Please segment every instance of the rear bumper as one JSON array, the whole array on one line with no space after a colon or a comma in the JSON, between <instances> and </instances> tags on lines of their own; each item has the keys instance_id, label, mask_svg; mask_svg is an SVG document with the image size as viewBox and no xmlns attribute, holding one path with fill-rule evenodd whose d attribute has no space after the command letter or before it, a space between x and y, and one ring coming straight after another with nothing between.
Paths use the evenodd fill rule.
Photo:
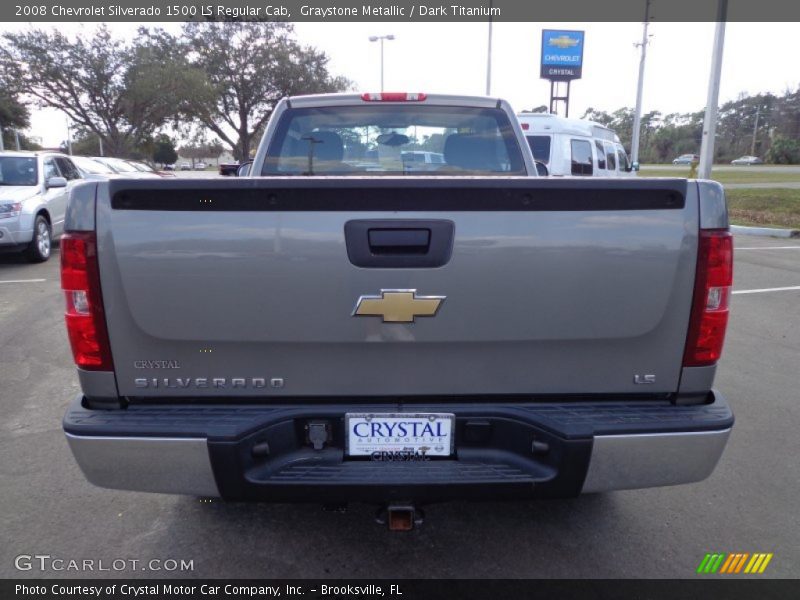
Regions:
<instances>
[{"instance_id":1,"label":"rear bumper","mask_svg":"<svg viewBox=\"0 0 800 600\"><path fill-rule=\"evenodd\" d=\"M733 425L733 414L721 394L711 391L708 403L696 406L674 406L665 401L584 402L523 404L465 403L266 405L140 405L121 410L93 410L85 407L81 395L75 399L64 417L64 429L72 452L88 480L98 486L117 489L223 497L227 499L285 502L405 501L426 502L461 499L528 499L536 497L571 497L580 493L672 485L699 481L709 476L720 458ZM456 416L455 459L420 462L379 462L345 459L343 415L348 412L453 412ZM331 435L323 450L314 450L307 441L304 427L310 421L327 421Z\"/></svg>"}]
</instances>

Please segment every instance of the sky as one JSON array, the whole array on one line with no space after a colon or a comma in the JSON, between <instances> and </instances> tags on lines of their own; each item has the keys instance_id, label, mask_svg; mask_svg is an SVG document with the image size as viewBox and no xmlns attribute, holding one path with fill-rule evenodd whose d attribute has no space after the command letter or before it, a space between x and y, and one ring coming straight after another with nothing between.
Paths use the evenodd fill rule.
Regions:
<instances>
[{"instance_id":1,"label":"sky","mask_svg":"<svg viewBox=\"0 0 800 600\"><path fill-rule=\"evenodd\" d=\"M488 27L487 23L296 23L295 28L298 40L328 53L330 72L352 80L358 91L380 91L380 44L369 42L370 35L394 34L395 40L385 42L384 69L385 90L482 95L486 90ZM580 117L587 108L610 111L635 104L640 52L635 44L641 42L642 23L500 23L493 24L491 95L508 99L516 111L549 104L549 82L538 78L542 29L573 29L586 31L583 78L571 84L570 117ZM702 110L706 101L715 23L666 23L652 22L650 28L643 99L643 114L656 109L665 114ZM796 89L800 83L800 70L795 66L800 53L800 23L727 23L719 104L736 98L742 93L783 93L787 88ZM52 109L34 109L30 134L41 138L44 146L56 146L66 138L66 116ZM57 28L68 34L90 35L94 24L60 23ZM131 23L110 23L110 30L121 37L133 37L138 25ZM0 23L0 32L27 29L27 24ZM176 31L179 23L152 24ZM54 25L43 23L36 27L49 27Z\"/></svg>"}]
</instances>

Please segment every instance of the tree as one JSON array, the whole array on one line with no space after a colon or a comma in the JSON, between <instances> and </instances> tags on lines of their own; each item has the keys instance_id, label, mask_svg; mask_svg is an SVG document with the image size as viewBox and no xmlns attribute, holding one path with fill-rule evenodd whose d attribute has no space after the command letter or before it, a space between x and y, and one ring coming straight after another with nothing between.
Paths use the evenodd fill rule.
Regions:
<instances>
[{"instance_id":1,"label":"tree","mask_svg":"<svg viewBox=\"0 0 800 600\"><path fill-rule=\"evenodd\" d=\"M100 156L100 144L98 136L94 133L83 129L77 129L74 133L71 145L73 154L79 155ZM68 143L65 139L60 145L61 151L65 153L69 152Z\"/></svg>"},{"instance_id":2,"label":"tree","mask_svg":"<svg viewBox=\"0 0 800 600\"><path fill-rule=\"evenodd\" d=\"M202 78L189 68L174 69L174 50L165 45L163 39L149 36L143 30L134 40L124 41L113 38L105 25L101 25L91 36L70 39L58 31L32 30L21 33L6 33L3 37L6 43L5 53L11 60L14 77L40 105L60 109L78 126L102 139L106 153L110 155L128 156L169 119L177 115L181 108L176 98L203 94Z\"/></svg>"},{"instance_id":3,"label":"tree","mask_svg":"<svg viewBox=\"0 0 800 600\"><path fill-rule=\"evenodd\" d=\"M300 45L293 37L293 25L283 22L189 22L184 25L182 39L172 39L172 48L182 48L178 52L185 55L191 66L205 74L207 88L213 93L184 96L179 99L186 106L185 114L203 124L230 148L237 160L246 160L249 156L255 132L265 124L277 102L284 96L311 93L342 91L350 83L342 77L331 77L327 69L328 58L325 54L310 47ZM159 30L157 34L163 40L169 39L169 34Z\"/></svg>"},{"instance_id":4,"label":"tree","mask_svg":"<svg viewBox=\"0 0 800 600\"><path fill-rule=\"evenodd\" d=\"M206 146L188 143L181 146L177 151L180 156L191 160L192 168L194 168L195 162L205 157Z\"/></svg>"},{"instance_id":5,"label":"tree","mask_svg":"<svg viewBox=\"0 0 800 600\"><path fill-rule=\"evenodd\" d=\"M15 71L12 58L0 49L0 129L5 147L12 147L12 141L15 145L15 130L26 129L29 125L29 112L27 106L20 100L21 90L18 81L15 77Z\"/></svg>"},{"instance_id":6,"label":"tree","mask_svg":"<svg viewBox=\"0 0 800 600\"><path fill-rule=\"evenodd\" d=\"M781 136L777 136L773 141L767 156L767 162L778 164L800 164L800 140L790 138Z\"/></svg>"},{"instance_id":7,"label":"tree","mask_svg":"<svg viewBox=\"0 0 800 600\"><path fill-rule=\"evenodd\" d=\"M166 134L160 134L155 140L152 158L155 163L159 163L163 166L167 164L173 164L178 160L178 156L176 150L173 140Z\"/></svg>"},{"instance_id":8,"label":"tree","mask_svg":"<svg viewBox=\"0 0 800 600\"><path fill-rule=\"evenodd\" d=\"M210 158L218 159L224 150L224 147L220 141L216 139L209 141L204 130L196 130L186 144L182 145L178 150L180 156L190 159L194 168L195 161Z\"/></svg>"},{"instance_id":9,"label":"tree","mask_svg":"<svg viewBox=\"0 0 800 600\"><path fill-rule=\"evenodd\" d=\"M766 158L767 162L800 163L800 89L795 90L787 89L782 96L766 93L753 96L742 94L735 100L724 103L720 108L715 149L715 159L725 162L742 155L752 153ZM670 161L680 154L699 153L702 139L704 111L662 114L657 110L642 115L640 155L642 162L659 162ZM621 108L611 113L588 107L582 117L605 125L616 131L625 146L630 142L633 116L632 108Z\"/></svg>"},{"instance_id":10,"label":"tree","mask_svg":"<svg viewBox=\"0 0 800 600\"><path fill-rule=\"evenodd\" d=\"M214 158L218 162L220 157L224 151L224 146L220 141L215 139L212 143L207 144L206 148L207 152L206 156L210 158Z\"/></svg>"},{"instance_id":11,"label":"tree","mask_svg":"<svg viewBox=\"0 0 800 600\"><path fill-rule=\"evenodd\" d=\"M547 113L549 112L549 108L545 105L541 105L529 110L523 110L522 113Z\"/></svg>"},{"instance_id":12,"label":"tree","mask_svg":"<svg viewBox=\"0 0 800 600\"><path fill-rule=\"evenodd\" d=\"M594 121L603 125L607 126L611 123L613 119L611 115L604 111L598 111L591 107L586 109L586 110L581 118L589 120Z\"/></svg>"},{"instance_id":13,"label":"tree","mask_svg":"<svg viewBox=\"0 0 800 600\"><path fill-rule=\"evenodd\" d=\"M634 115L634 108L619 108L611 114L611 121L606 125L617 133L623 146L630 148L631 143Z\"/></svg>"}]
</instances>

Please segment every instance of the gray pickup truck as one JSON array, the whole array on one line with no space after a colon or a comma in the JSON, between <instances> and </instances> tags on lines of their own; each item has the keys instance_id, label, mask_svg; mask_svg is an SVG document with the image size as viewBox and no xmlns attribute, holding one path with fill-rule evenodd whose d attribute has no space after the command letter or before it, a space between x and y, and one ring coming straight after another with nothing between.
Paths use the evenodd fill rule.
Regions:
<instances>
[{"instance_id":1,"label":"gray pickup truck","mask_svg":"<svg viewBox=\"0 0 800 600\"><path fill-rule=\"evenodd\" d=\"M211 180L114 180L81 184L71 194L62 249L62 283L67 299L67 326L82 389L67 410L63 424L72 453L90 482L108 488L280 502L375 502L387 507L393 529L412 525L418 504L445 500L551 497L694 482L707 478L719 461L733 424L732 411L712 385L726 330L733 252L724 196L718 183L677 179L538 178L527 142L510 106L503 100L417 94L353 94L287 98L275 108L247 178ZM419 170L403 156L409 152L431 152L438 162Z\"/></svg>"}]
</instances>

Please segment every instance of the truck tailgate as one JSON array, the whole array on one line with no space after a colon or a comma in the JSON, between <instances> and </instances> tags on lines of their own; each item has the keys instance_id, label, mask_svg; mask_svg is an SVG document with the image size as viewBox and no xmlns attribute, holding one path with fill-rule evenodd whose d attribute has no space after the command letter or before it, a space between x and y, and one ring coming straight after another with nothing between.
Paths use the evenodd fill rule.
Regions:
<instances>
[{"instance_id":1,"label":"truck tailgate","mask_svg":"<svg viewBox=\"0 0 800 600\"><path fill-rule=\"evenodd\" d=\"M96 224L102 288L119 394L134 397L200 397L333 396L356 397L505 394L667 394L678 389L696 266L698 215L696 183L678 179L636 180L497 178L312 178L235 180L111 181L98 187ZM450 252L435 266L425 266L421 248L385 247L386 255L411 258L357 267L345 225L354 221L381 232L408 229L429 231L432 223L451 227ZM354 315L361 296L380 300L385 290L442 298L433 317L419 312L412 322L383 322L380 303L375 316Z\"/></svg>"}]
</instances>

